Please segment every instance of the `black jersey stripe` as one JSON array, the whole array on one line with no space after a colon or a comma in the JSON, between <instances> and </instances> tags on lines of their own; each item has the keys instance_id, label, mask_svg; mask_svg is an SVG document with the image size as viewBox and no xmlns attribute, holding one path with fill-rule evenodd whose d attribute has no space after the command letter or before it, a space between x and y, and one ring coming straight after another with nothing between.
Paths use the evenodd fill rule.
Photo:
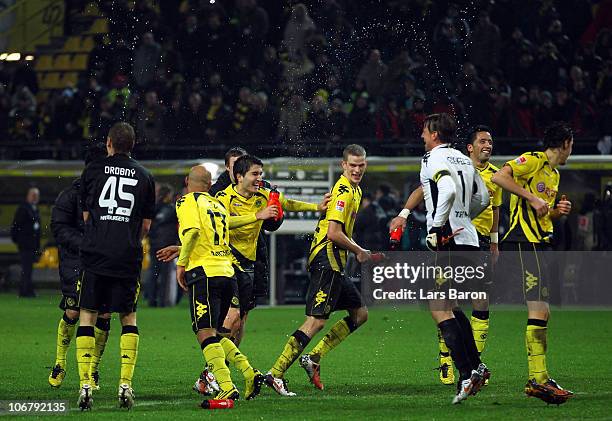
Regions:
<instances>
[{"instance_id":1,"label":"black jersey stripe","mask_svg":"<svg viewBox=\"0 0 612 421\"><path fill-rule=\"evenodd\" d=\"M437 185L433 180L429 179L428 181L430 188L431 197L433 206L432 217L432 221L435 217L435 216L437 208L438 196L438 192Z\"/></svg>"}]
</instances>

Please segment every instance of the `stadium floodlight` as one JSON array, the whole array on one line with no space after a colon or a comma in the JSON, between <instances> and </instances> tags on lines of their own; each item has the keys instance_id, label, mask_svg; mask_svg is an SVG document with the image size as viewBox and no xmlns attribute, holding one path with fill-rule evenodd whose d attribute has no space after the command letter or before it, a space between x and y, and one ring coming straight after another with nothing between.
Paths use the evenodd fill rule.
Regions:
<instances>
[{"instance_id":1,"label":"stadium floodlight","mask_svg":"<svg viewBox=\"0 0 612 421\"><path fill-rule=\"evenodd\" d=\"M34 60L34 56L32 55L26 55L25 58L26 61L30 61Z\"/></svg>"},{"instance_id":2,"label":"stadium floodlight","mask_svg":"<svg viewBox=\"0 0 612 421\"><path fill-rule=\"evenodd\" d=\"M9 53L7 57L6 56L6 61L19 61L21 58L21 54L19 53Z\"/></svg>"},{"instance_id":3,"label":"stadium floodlight","mask_svg":"<svg viewBox=\"0 0 612 421\"><path fill-rule=\"evenodd\" d=\"M0 55L0 60L6 60L6 59L8 55L8 53L3 53L1 54Z\"/></svg>"}]
</instances>

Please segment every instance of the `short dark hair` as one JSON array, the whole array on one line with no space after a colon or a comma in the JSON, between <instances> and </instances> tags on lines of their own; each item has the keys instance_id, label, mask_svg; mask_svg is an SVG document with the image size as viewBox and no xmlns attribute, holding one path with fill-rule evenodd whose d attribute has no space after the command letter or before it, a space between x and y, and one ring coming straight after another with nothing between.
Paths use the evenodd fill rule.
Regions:
<instances>
[{"instance_id":1,"label":"short dark hair","mask_svg":"<svg viewBox=\"0 0 612 421\"><path fill-rule=\"evenodd\" d=\"M469 145L473 145L473 144L477 139L477 133L481 132L485 132L492 133L492 132L491 128L485 125L477 125L473 127L472 127L468 133L465 144L465 151L468 152L467 147Z\"/></svg>"},{"instance_id":2,"label":"short dark hair","mask_svg":"<svg viewBox=\"0 0 612 421\"><path fill-rule=\"evenodd\" d=\"M98 159L106 157L107 155L106 145L103 142L93 141L87 145L84 159L86 167L90 163Z\"/></svg>"},{"instance_id":3,"label":"short dark hair","mask_svg":"<svg viewBox=\"0 0 612 421\"><path fill-rule=\"evenodd\" d=\"M444 143L451 143L454 138L456 130L456 124L454 118L450 115L446 113L437 113L435 114L431 114L426 117L424 121L424 127L427 127L430 132L437 132L440 140Z\"/></svg>"},{"instance_id":4,"label":"short dark hair","mask_svg":"<svg viewBox=\"0 0 612 421\"><path fill-rule=\"evenodd\" d=\"M234 180L238 181L237 175L245 176L246 174L253 165L258 165L263 167L263 162L258 158L252 155L246 154L239 157L235 162L233 168L233 172Z\"/></svg>"},{"instance_id":5,"label":"short dark hair","mask_svg":"<svg viewBox=\"0 0 612 421\"><path fill-rule=\"evenodd\" d=\"M169 194L173 194L173 190L171 186L169 184L163 183L165 184L160 184L159 191L159 199L162 200Z\"/></svg>"},{"instance_id":6,"label":"short dark hair","mask_svg":"<svg viewBox=\"0 0 612 421\"><path fill-rule=\"evenodd\" d=\"M349 155L366 157L366 153L365 149L361 146L357 144L351 144L347 146L346 146L343 151L343 160L347 162Z\"/></svg>"},{"instance_id":7,"label":"short dark hair","mask_svg":"<svg viewBox=\"0 0 612 421\"><path fill-rule=\"evenodd\" d=\"M233 147L227 151L224 158L225 160L225 166L229 165L229 162L232 157L239 157L245 155L247 155L247 151L244 149L240 147Z\"/></svg>"},{"instance_id":8,"label":"short dark hair","mask_svg":"<svg viewBox=\"0 0 612 421\"><path fill-rule=\"evenodd\" d=\"M127 153L131 152L134 146L135 142L135 133L133 128L130 124L123 122L118 122L113 125L110 130L108 136L111 140L111 143L115 151L119 153Z\"/></svg>"},{"instance_id":9,"label":"short dark hair","mask_svg":"<svg viewBox=\"0 0 612 421\"><path fill-rule=\"evenodd\" d=\"M544 132L543 144L544 149L553 148L558 148L562 147L565 141L573 139L573 131L570 125L566 123L562 122L554 122L546 128Z\"/></svg>"}]
</instances>

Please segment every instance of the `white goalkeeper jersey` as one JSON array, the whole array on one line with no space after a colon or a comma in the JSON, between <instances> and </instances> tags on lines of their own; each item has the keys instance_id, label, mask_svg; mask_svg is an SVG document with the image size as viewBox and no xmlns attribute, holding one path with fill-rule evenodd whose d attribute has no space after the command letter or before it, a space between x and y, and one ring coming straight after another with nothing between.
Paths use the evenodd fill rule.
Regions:
<instances>
[{"instance_id":1,"label":"white goalkeeper jersey","mask_svg":"<svg viewBox=\"0 0 612 421\"><path fill-rule=\"evenodd\" d=\"M441 144L425 154L421 161L420 181L423 189L427 212L427 225L428 231L433 227L442 227L445 235L461 230L454 238L455 244L475 246L479 245L477 232L471 220L489 204L489 196L484 182L476 171L470 158L447 144Z\"/></svg>"}]
</instances>

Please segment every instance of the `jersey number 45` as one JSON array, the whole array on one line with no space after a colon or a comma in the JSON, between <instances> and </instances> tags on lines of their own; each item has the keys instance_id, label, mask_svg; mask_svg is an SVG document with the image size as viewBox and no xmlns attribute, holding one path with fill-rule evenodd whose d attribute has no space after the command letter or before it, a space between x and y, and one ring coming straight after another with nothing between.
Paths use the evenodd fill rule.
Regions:
<instances>
[{"instance_id":1,"label":"jersey number 45","mask_svg":"<svg viewBox=\"0 0 612 421\"><path fill-rule=\"evenodd\" d=\"M131 216L135 201L135 198L133 194L125 190L127 186L135 186L139 183L137 179L122 177L110 176L105 183L100 194L98 202L99 208L108 208L108 214L112 214L126 216ZM129 207L120 207L118 202L116 199L117 195L120 200L129 202Z\"/></svg>"}]
</instances>

